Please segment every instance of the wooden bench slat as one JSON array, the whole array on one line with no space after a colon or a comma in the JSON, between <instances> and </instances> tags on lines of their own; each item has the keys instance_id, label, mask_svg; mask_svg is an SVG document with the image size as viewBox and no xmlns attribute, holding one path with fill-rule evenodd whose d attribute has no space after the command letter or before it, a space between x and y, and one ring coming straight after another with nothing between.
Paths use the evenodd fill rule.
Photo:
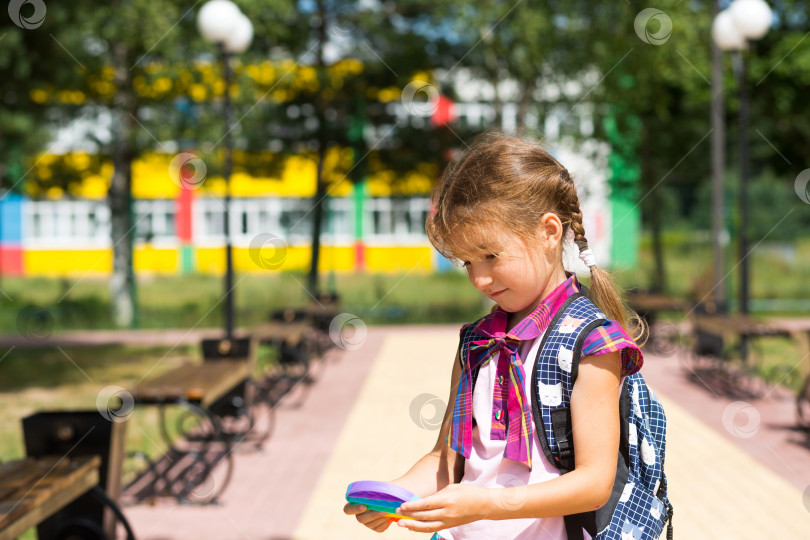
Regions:
<instances>
[{"instance_id":1,"label":"wooden bench slat","mask_svg":"<svg viewBox=\"0 0 810 540\"><path fill-rule=\"evenodd\" d=\"M22 534L27 529L39 523L99 483L99 469L101 461L99 456L84 456L75 459L52 457L35 460L31 459L21 460L23 473L12 478L0 477L0 488L6 495L0 503L0 540L11 540ZM19 483L22 477L27 479L26 483Z\"/></svg>"},{"instance_id":2,"label":"wooden bench slat","mask_svg":"<svg viewBox=\"0 0 810 540\"><path fill-rule=\"evenodd\" d=\"M17 496L20 489L28 489L39 482L47 474L49 470L53 469L52 474L59 475L69 466L70 461L66 459L60 461L60 458L55 456L47 456L39 459L29 458L17 461L21 465L14 473L3 478L0 484L0 489L3 493L3 499L14 498ZM0 506L0 515L2 515L2 506Z\"/></svg>"},{"instance_id":3,"label":"wooden bench slat","mask_svg":"<svg viewBox=\"0 0 810 540\"><path fill-rule=\"evenodd\" d=\"M760 322L747 316L736 314L724 316L717 315L705 316L700 316L695 318L695 326L700 329L713 333L723 335L729 334L755 336L789 336L789 332L782 328L764 322Z\"/></svg>"},{"instance_id":4,"label":"wooden bench slat","mask_svg":"<svg viewBox=\"0 0 810 540\"><path fill-rule=\"evenodd\" d=\"M0 479L3 479L0 483L0 503L6 498L11 496L18 491L20 485L23 485L33 479L38 471L31 465L34 459L26 459L5 463L0 470Z\"/></svg>"},{"instance_id":5,"label":"wooden bench slat","mask_svg":"<svg viewBox=\"0 0 810 540\"><path fill-rule=\"evenodd\" d=\"M306 322L283 322L271 321L257 326L252 333L255 339L264 342L282 342L291 346L298 346L304 339L311 328L310 324Z\"/></svg>"},{"instance_id":6,"label":"wooden bench slat","mask_svg":"<svg viewBox=\"0 0 810 540\"><path fill-rule=\"evenodd\" d=\"M250 376L251 367L245 361L218 361L207 364L213 366L198 373L197 377L187 389L187 397L191 398L193 393L197 395L202 395L201 404L206 408ZM218 369L212 369L214 364Z\"/></svg>"},{"instance_id":7,"label":"wooden bench slat","mask_svg":"<svg viewBox=\"0 0 810 540\"><path fill-rule=\"evenodd\" d=\"M56 456L49 456L39 459L28 458L22 461L23 467L19 474L14 477L3 478L0 487L8 493L0 503L0 516L4 515L4 510L12 506L16 506L21 498L29 498L33 496L47 495L47 489L58 489L63 485L70 482L70 478L87 470L100 466L100 458L96 456L89 456L77 458L73 460Z\"/></svg>"},{"instance_id":8,"label":"wooden bench slat","mask_svg":"<svg viewBox=\"0 0 810 540\"><path fill-rule=\"evenodd\" d=\"M685 300L656 293L636 293L628 295L627 300L628 304L636 310L648 312L653 311L678 311L688 309L689 303Z\"/></svg>"},{"instance_id":9,"label":"wooden bench slat","mask_svg":"<svg viewBox=\"0 0 810 540\"><path fill-rule=\"evenodd\" d=\"M0 526L6 521L10 521L47 498L56 479L70 472L70 461L66 459L52 464L48 461L31 461L26 467L25 476L12 481L7 484L10 492L7 498L0 503Z\"/></svg>"},{"instance_id":10,"label":"wooden bench slat","mask_svg":"<svg viewBox=\"0 0 810 540\"><path fill-rule=\"evenodd\" d=\"M199 365L189 364L182 365L153 379L144 382L134 388L131 392L136 402L148 403L152 402L175 401L181 399L187 399L201 402L204 407L217 400L231 389L250 376L251 366L243 360L227 360L223 359L204 363Z\"/></svg>"}]
</instances>

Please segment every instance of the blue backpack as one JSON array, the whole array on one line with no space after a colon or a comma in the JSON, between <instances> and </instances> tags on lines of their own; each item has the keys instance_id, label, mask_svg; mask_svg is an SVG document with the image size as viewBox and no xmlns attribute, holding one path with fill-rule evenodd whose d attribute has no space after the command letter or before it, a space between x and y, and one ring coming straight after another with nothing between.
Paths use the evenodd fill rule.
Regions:
<instances>
[{"instance_id":1,"label":"blue backpack","mask_svg":"<svg viewBox=\"0 0 810 540\"><path fill-rule=\"evenodd\" d=\"M597 540L657 539L667 524L667 539L671 540L673 508L667 496L667 481L663 470L666 438L666 419L662 405L649 389L639 372L625 378L620 397L620 419L621 423L619 453L615 480L609 501L597 510L564 517L569 540L582 540L584 530ZM606 322L606 317L584 294L578 293L569 297L553 317L543 337L532 375L535 382L531 398L532 412L540 443L548 461L565 474L575 468L570 403L570 398L577 375L583 342L588 333ZM470 341L475 340L474 325L470 325L462 337L462 359L466 360ZM473 385L478 375L477 370L473 375Z\"/></svg>"}]
</instances>

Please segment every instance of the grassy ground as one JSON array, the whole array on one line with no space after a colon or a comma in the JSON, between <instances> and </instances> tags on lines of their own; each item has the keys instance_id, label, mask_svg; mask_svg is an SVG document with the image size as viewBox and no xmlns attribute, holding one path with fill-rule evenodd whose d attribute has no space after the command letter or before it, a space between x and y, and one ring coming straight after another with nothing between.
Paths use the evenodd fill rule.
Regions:
<instances>
[{"instance_id":1,"label":"grassy ground","mask_svg":"<svg viewBox=\"0 0 810 540\"><path fill-rule=\"evenodd\" d=\"M472 319L485 309L480 297L460 271L439 275L381 275L347 274L324 278L323 288L339 290L344 310L359 316L367 323L419 323L458 322ZM113 328L109 312L110 299L106 280L93 279L3 278L0 285L0 333L16 333L30 328L56 331L80 328ZM222 277L195 274L180 276L141 277L137 287L139 326L143 328L221 327L223 319ZM810 312L810 297L806 284L810 271L810 241L810 237L789 244L759 244L750 258L752 280L751 291L754 310L762 309L762 302L768 302L784 315ZM291 273L237 275L235 300L237 325L249 326L264 321L269 312L285 307L305 304L311 300L305 291L306 275ZM708 290L711 286L711 246L708 239L695 234L672 232L665 236L667 289L672 295L685 296L697 289ZM637 269L615 271L618 283L624 287L648 287L652 282L653 259L648 240L644 240ZM735 299L738 291L736 258L730 254L726 266L729 272L724 284L728 298Z\"/></svg>"},{"instance_id":2,"label":"grassy ground","mask_svg":"<svg viewBox=\"0 0 810 540\"><path fill-rule=\"evenodd\" d=\"M481 297L469 284L465 276L458 273L440 275L343 275L335 277L335 287L340 292L343 309L360 317L368 324L383 323L452 322L465 320L484 309ZM51 324L53 331L85 328L101 329L114 327L109 315L110 299L106 281L88 279L71 281L40 278L6 278L0 285L7 296L0 309L0 333L18 333L21 327ZM158 328L221 327L223 323L222 278L215 276L195 275L142 278L138 284L139 324L140 328ZM272 311L290 306L304 305L311 301L305 289L306 275L283 273L266 275L248 274L236 276L235 299L237 325L248 326L264 322ZM40 324L31 318L37 316L44 320ZM39 308L38 315L32 315L34 309Z\"/></svg>"},{"instance_id":3,"label":"grassy ground","mask_svg":"<svg viewBox=\"0 0 810 540\"><path fill-rule=\"evenodd\" d=\"M810 294L807 283L810 272L810 237L797 239L790 243L751 241L752 252L748 258L751 277L750 292L755 312L760 305L772 301L780 313L792 315L807 314L810 310ZM677 296L690 296L694 289L710 289L712 277L712 246L710 237L692 232L673 231L664 235L665 253L666 291ZM649 238L642 239L642 247L637 268L630 270L620 270L615 272L618 283L624 287L649 287L652 283L653 256ZM733 304L739 289L739 264L736 249L730 246L727 251L724 286L727 296ZM792 303L801 307L786 307Z\"/></svg>"}]
</instances>

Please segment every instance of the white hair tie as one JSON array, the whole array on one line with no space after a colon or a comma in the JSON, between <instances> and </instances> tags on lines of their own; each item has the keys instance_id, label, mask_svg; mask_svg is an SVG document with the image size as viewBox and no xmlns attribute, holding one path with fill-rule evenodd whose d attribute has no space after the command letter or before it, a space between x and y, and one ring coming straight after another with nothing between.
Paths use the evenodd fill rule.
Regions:
<instances>
[{"instance_id":1,"label":"white hair tie","mask_svg":"<svg viewBox=\"0 0 810 540\"><path fill-rule=\"evenodd\" d=\"M596 266L594 254L591 249L580 250L579 257L587 267Z\"/></svg>"}]
</instances>

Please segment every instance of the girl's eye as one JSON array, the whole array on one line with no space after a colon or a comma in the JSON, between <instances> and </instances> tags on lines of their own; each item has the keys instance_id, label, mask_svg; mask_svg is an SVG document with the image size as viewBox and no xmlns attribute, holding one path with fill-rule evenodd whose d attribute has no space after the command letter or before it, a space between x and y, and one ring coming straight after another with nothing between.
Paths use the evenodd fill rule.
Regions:
<instances>
[{"instance_id":1,"label":"girl's eye","mask_svg":"<svg viewBox=\"0 0 810 540\"><path fill-rule=\"evenodd\" d=\"M462 265L463 267L467 267L471 264L470 261L462 261Z\"/></svg>"},{"instance_id":2,"label":"girl's eye","mask_svg":"<svg viewBox=\"0 0 810 540\"><path fill-rule=\"evenodd\" d=\"M498 255L496 254L490 254L486 255L486 257L487 260L491 260L496 259Z\"/></svg>"}]
</instances>

